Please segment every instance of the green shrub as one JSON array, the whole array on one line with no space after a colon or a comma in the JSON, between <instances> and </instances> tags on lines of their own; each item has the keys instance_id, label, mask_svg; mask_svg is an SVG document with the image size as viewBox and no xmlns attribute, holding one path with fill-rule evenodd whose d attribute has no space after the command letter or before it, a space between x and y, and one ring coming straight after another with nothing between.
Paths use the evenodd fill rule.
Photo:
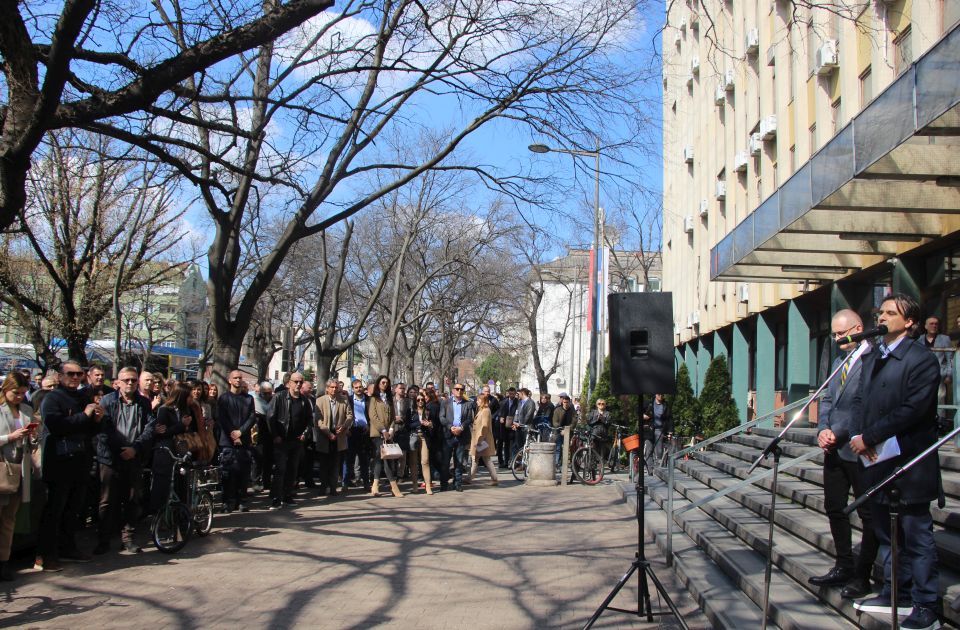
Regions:
<instances>
[{"instance_id":1,"label":"green shrub","mask_svg":"<svg viewBox=\"0 0 960 630\"><path fill-rule=\"evenodd\" d=\"M701 433L700 418L700 404L694 394L687 365L681 362L676 379L676 394L667 397L670 407L676 435L688 438Z\"/></svg>"},{"instance_id":2,"label":"green shrub","mask_svg":"<svg viewBox=\"0 0 960 630\"><path fill-rule=\"evenodd\" d=\"M722 433L738 425L739 421L739 413L732 396L732 384L726 356L719 355L710 362L705 378L704 387L699 400L702 419L702 427L704 434L708 437Z\"/></svg>"}]
</instances>

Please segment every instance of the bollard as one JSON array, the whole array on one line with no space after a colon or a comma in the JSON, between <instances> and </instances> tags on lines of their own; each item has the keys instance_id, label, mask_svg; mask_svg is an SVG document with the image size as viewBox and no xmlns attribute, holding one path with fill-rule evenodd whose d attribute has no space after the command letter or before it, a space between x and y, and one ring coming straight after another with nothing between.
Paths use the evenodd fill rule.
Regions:
<instances>
[{"instance_id":1,"label":"bollard","mask_svg":"<svg viewBox=\"0 0 960 630\"><path fill-rule=\"evenodd\" d=\"M530 445L526 484L533 486L553 486L557 485L555 473L555 460L556 444L551 442L537 442Z\"/></svg>"}]
</instances>

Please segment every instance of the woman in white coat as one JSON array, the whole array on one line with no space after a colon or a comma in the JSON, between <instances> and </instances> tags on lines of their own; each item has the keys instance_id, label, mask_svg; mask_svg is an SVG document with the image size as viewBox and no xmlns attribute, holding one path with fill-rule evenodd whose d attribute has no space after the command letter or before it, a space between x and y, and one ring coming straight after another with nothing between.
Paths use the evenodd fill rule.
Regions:
<instances>
[{"instance_id":1,"label":"woman in white coat","mask_svg":"<svg viewBox=\"0 0 960 630\"><path fill-rule=\"evenodd\" d=\"M13 534L18 510L22 502L29 502L31 470L31 459L30 454L36 447L34 440L37 425L32 423L32 408L23 401L28 387L28 382L25 376L19 372L15 371L8 374L0 387L0 452L5 463L0 471L5 474L8 464L22 470L20 485L13 493L0 493L0 580L9 581L13 579L13 574L9 564Z\"/></svg>"}]
</instances>

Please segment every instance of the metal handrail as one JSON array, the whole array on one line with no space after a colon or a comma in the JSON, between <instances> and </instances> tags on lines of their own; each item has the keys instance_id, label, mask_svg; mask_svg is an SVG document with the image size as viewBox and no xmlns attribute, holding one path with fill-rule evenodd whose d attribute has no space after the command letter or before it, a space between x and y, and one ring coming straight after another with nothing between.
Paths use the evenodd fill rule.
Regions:
<instances>
[{"instance_id":1,"label":"metal handrail","mask_svg":"<svg viewBox=\"0 0 960 630\"><path fill-rule=\"evenodd\" d=\"M673 563L672 550L672 541L674 526L674 506L675 464L676 460L698 450L702 450L716 442L726 438L743 432L773 418L803 406L810 401L810 396L776 409L770 412L715 436L669 455L667 466L667 502L666 563L671 567ZM780 468L782 470L800 462L794 460ZM725 496L715 494L710 497ZM761 478L766 472L759 474Z\"/></svg>"}]
</instances>

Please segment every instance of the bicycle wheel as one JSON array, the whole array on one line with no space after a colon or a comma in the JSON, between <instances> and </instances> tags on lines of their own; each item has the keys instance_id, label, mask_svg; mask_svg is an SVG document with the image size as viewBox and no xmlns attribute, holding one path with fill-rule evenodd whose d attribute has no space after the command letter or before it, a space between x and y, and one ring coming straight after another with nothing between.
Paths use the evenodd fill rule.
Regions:
<instances>
[{"instance_id":1,"label":"bicycle wheel","mask_svg":"<svg viewBox=\"0 0 960 630\"><path fill-rule=\"evenodd\" d=\"M154 543L160 552L173 553L183 548L188 540L193 526L189 508L182 503L177 502L168 504L161 509L154 518L152 526L152 535Z\"/></svg>"},{"instance_id":2,"label":"bicycle wheel","mask_svg":"<svg viewBox=\"0 0 960 630\"><path fill-rule=\"evenodd\" d=\"M510 466L512 474L517 481L524 481L527 476L527 469L523 461L524 450L522 449L517 452L512 461Z\"/></svg>"},{"instance_id":3,"label":"bicycle wheel","mask_svg":"<svg viewBox=\"0 0 960 630\"><path fill-rule=\"evenodd\" d=\"M214 504L212 496L208 491L201 491L198 495L193 515L194 527L195 532L200 536L205 536L209 534L212 528L213 517L214 513Z\"/></svg>"},{"instance_id":4,"label":"bicycle wheel","mask_svg":"<svg viewBox=\"0 0 960 630\"><path fill-rule=\"evenodd\" d=\"M572 459L572 463L573 471L576 477L585 484L590 485L594 485L598 483L603 479L604 473L604 465L598 453L594 448L584 447L577 451Z\"/></svg>"}]
</instances>

